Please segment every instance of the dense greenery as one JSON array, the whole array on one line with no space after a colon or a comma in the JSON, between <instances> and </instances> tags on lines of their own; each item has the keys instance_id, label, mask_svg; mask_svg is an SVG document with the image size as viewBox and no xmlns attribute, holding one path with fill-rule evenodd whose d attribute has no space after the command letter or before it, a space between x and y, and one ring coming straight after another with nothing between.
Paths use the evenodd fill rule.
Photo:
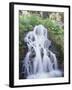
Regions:
<instances>
[{"instance_id":1,"label":"dense greenery","mask_svg":"<svg viewBox=\"0 0 72 90\"><path fill-rule=\"evenodd\" d=\"M57 54L56 54L58 59L58 63L59 61L60 65L63 64L64 50L64 31L62 27L60 26L56 20L53 20L48 17L46 18L41 17L35 14L32 14L28 15L19 15L19 53L20 57L19 55L20 60L23 60L24 55L26 51L26 49L24 43L24 38L27 32L33 30L34 26L37 25L41 24L45 26L43 27L46 27L48 31L48 38L52 41L52 45L53 45L55 49L56 47Z\"/></svg>"}]
</instances>

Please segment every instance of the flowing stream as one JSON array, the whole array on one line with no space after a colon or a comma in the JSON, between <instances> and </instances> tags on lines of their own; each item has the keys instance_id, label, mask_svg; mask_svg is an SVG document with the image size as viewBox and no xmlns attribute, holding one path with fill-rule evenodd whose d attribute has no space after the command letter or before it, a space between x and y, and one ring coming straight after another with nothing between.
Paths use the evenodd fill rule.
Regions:
<instances>
[{"instance_id":1,"label":"flowing stream","mask_svg":"<svg viewBox=\"0 0 72 90\"><path fill-rule=\"evenodd\" d=\"M25 72L27 76L26 78L29 79L43 78L54 77L58 77L62 76L62 72L58 69L58 66L56 56L53 52L49 50L49 46L51 45L51 42L48 38L48 33L46 28L42 25L38 25L34 27L33 31L29 31L26 35L26 37L24 37L24 42L26 42L28 49L28 51L23 61L24 74Z\"/></svg>"}]
</instances>

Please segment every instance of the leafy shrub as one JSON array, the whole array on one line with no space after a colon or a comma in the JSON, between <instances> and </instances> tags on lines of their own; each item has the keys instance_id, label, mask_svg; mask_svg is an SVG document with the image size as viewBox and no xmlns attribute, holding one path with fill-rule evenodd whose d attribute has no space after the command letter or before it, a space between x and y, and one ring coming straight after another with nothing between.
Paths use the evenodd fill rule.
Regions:
<instances>
[{"instance_id":1,"label":"leafy shrub","mask_svg":"<svg viewBox=\"0 0 72 90\"><path fill-rule=\"evenodd\" d=\"M33 30L33 29L35 26L36 25L42 24L43 25L48 29L48 37L53 43L54 41L54 46L57 48L59 53L61 53L61 64L63 62L63 58L64 48L64 32L63 28L61 28L57 21L49 19L50 18L43 18L37 15L33 14L32 14L28 16L24 15L20 15L19 18L19 46L20 50L19 53L20 57L19 55L20 59L23 59L23 54L24 56L23 49L25 48L24 41L25 34L29 31Z\"/></svg>"}]
</instances>

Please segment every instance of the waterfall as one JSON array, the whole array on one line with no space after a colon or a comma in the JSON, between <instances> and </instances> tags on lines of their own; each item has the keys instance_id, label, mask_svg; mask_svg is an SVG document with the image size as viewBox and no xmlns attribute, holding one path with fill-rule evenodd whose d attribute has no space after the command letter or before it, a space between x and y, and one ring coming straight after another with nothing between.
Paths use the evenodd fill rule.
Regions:
<instances>
[{"instance_id":1,"label":"waterfall","mask_svg":"<svg viewBox=\"0 0 72 90\"><path fill-rule=\"evenodd\" d=\"M27 52L26 56L23 61L23 67L26 69L24 69L27 74L27 79L31 79L35 78L34 79L38 78L42 78L55 77L62 76L62 72L58 69L58 66L56 56L53 52L49 50L49 46L51 45L51 42L48 38L48 33L46 28L42 25L38 25L34 27L33 31L29 31L24 38L24 42L26 42L28 48L28 52Z\"/></svg>"}]
</instances>

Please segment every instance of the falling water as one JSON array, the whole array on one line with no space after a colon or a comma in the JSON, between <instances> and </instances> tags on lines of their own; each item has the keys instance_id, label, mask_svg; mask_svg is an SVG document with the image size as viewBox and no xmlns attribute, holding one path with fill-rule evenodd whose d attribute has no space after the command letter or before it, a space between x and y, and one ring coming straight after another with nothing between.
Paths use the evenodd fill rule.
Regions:
<instances>
[{"instance_id":1,"label":"falling water","mask_svg":"<svg viewBox=\"0 0 72 90\"><path fill-rule=\"evenodd\" d=\"M24 42L26 42L28 49L28 51L25 58L24 57L23 68L25 68L24 71L27 75L27 77L28 79L33 78L31 79L36 78L40 78L55 77L62 76L62 74L60 70L58 70L58 66L56 56L53 52L49 50L49 46L51 45L51 41L48 39L47 30L43 25L37 25L39 26L35 26L33 31L28 32L25 38L24 37Z\"/></svg>"}]
</instances>

